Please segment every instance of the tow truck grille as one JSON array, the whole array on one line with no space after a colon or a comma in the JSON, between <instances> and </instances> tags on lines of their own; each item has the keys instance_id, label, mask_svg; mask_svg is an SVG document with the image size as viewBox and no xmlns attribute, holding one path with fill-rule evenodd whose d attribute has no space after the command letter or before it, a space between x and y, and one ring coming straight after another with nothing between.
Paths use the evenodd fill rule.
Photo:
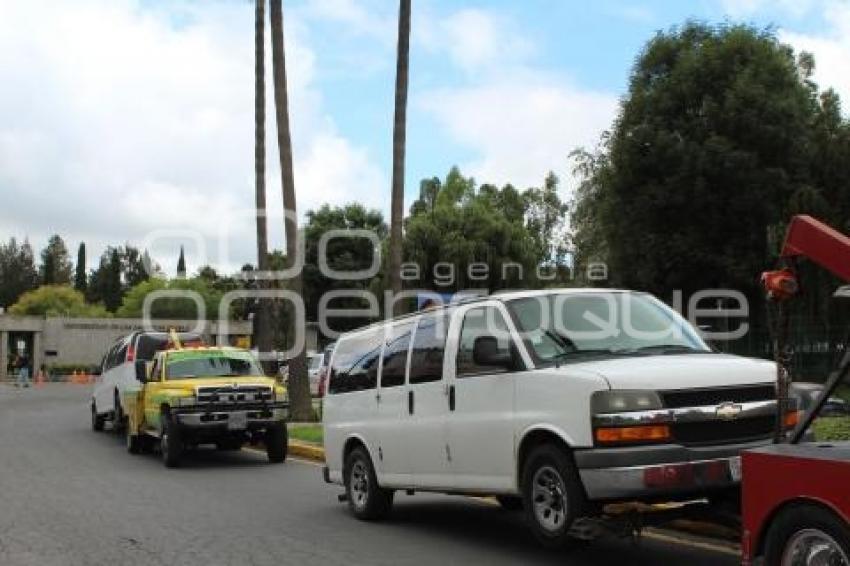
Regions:
<instances>
[{"instance_id":1,"label":"tow truck grille","mask_svg":"<svg viewBox=\"0 0 850 566\"><path fill-rule=\"evenodd\" d=\"M720 388L667 391L661 393L662 398L665 408L680 408L716 405L727 402L738 403L772 400L776 398L774 385L751 385L745 386Z\"/></svg>"},{"instance_id":2,"label":"tow truck grille","mask_svg":"<svg viewBox=\"0 0 850 566\"><path fill-rule=\"evenodd\" d=\"M272 390L270 387L251 385L238 386L197 387L197 403L226 404L268 402L273 400Z\"/></svg>"}]
</instances>

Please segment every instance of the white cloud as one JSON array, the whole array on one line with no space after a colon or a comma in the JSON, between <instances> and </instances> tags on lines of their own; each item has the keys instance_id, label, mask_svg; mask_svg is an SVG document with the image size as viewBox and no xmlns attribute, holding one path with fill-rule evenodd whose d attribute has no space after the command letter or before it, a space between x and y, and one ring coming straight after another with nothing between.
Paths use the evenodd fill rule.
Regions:
<instances>
[{"instance_id":1,"label":"white cloud","mask_svg":"<svg viewBox=\"0 0 850 566\"><path fill-rule=\"evenodd\" d=\"M808 13L818 2L818 0L720 0L720 4L724 12L729 16L735 18L742 18L751 16L767 9L774 11L778 10L792 17L799 18Z\"/></svg>"},{"instance_id":2,"label":"white cloud","mask_svg":"<svg viewBox=\"0 0 850 566\"><path fill-rule=\"evenodd\" d=\"M838 92L844 104L845 113L850 107L850 74L846 73L850 65L850 5L844 2L830 2L825 6L824 20L829 23L829 28L820 34L799 33L786 29L780 30L779 35L780 40L793 46L798 51L808 51L814 55L816 64L814 79L822 89L832 87Z\"/></svg>"},{"instance_id":3,"label":"white cloud","mask_svg":"<svg viewBox=\"0 0 850 566\"><path fill-rule=\"evenodd\" d=\"M614 94L583 89L573 84L567 77L543 71L530 63L537 46L500 13L477 10L459 10L432 27L447 29L452 40L444 42L455 65L465 73L466 82L459 86L439 88L423 93L414 99L417 106L430 112L452 141L477 155L469 162L460 164L464 172L475 176L479 182L512 183L519 187L539 186L548 171L555 171L569 188L572 184L568 153L579 146L595 147L602 131L610 127L616 114L618 101Z\"/></svg>"},{"instance_id":4,"label":"white cloud","mask_svg":"<svg viewBox=\"0 0 850 566\"><path fill-rule=\"evenodd\" d=\"M143 5L138 0L81 0L69 3L42 1L0 3L0 129L0 221L4 237L29 235L37 246L51 233L61 233L73 249L80 240L87 241L91 264L104 245L140 241L152 230L174 227L194 229L205 238L213 255L209 260L229 268L255 259L253 217L253 9L246 3ZM323 108L322 95L314 85L316 58L308 43L310 35L295 17L287 16L287 65L299 211L339 198L342 184L353 179L368 194L368 183L384 187L384 173L370 161L368 153L341 135ZM273 211L280 208L280 186L269 67L267 124L268 200ZM222 224L236 217L228 257L217 257L217 242ZM273 245L283 246L281 232L275 226ZM170 271L170 259L161 260Z\"/></svg>"},{"instance_id":5,"label":"white cloud","mask_svg":"<svg viewBox=\"0 0 850 566\"><path fill-rule=\"evenodd\" d=\"M564 81L525 72L466 88L436 90L423 97L422 103L448 131L453 140L473 150L479 156L470 163L462 164L462 169L482 182L505 183L510 182L521 188L540 185L546 173L553 169L569 186L571 174L569 170L568 153L579 146L594 147L602 131L610 127L617 110L617 99L610 94L580 89Z\"/></svg>"}]
</instances>

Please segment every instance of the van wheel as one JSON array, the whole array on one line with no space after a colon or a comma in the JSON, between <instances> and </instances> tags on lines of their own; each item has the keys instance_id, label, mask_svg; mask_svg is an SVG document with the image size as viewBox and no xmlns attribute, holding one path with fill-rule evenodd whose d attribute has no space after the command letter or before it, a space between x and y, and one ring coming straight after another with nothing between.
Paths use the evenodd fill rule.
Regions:
<instances>
[{"instance_id":1,"label":"van wheel","mask_svg":"<svg viewBox=\"0 0 850 566\"><path fill-rule=\"evenodd\" d=\"M179 467L184 449L182 435L179 427L166 413L161 416L162 422L162 430L160 438L160 445L161 453L164 465L169 468L174 468Z\"/></svg>"},{"instance_id":2,"label":"van wheel","mask_svg":"<svg viewBox=\"0 0 850 566\"><path fill-rule=\"evenodd\" d=\"M345 469L345 485L349 508L355 517L362 520L377 520L386 516L390 511L392 507L394 491L382 489L378 484L375 472L370 458L364 447L357 447L351 452L346 460Z\"/></svg>"},{"instance_id":3,"label":"van wheel","mask_svg":"<svg viewBox=\"0 0 850 566\"><path fill-rule=\"evenodd\" d=\"M809 505L793 507L784 511L774 520L767 533L765 545L765 564L799 564L804 565L823 564L850 565L850 529L833 514L825 509Z\"/></svg>"},{"instance_id":4,"label":"van wheel","mask_svg":"<svg viewBox=\"0 0 850 566\"><path fill-rule=\"evenodd\" d=\"M497 496L496 499L499 504L504 510L513 512L515 511L519 511L523 509L523 502L521 497L511 496Z\"/></svg>"},{"instance_id":5,"label":"van wheel","mask_svg":"<svg viewBox=\"0 0 850 566\"><path fill-rule=\"evenodd\" d=\"M284 424L274 425L270 426L266 431L264 441L266 446L266 450L268 458L271 463L282 463L286 460L288 449L288 433L285 422Z\"/></svg>"},{"instance_id":6,"label":"van wheel","mask_svg":"<svg viewBox=\"0 0 850 566\"><path fill-rule=\"evenodd\" d=\"M91 416L92 430L96 432L100 432L104 430L105 417L98 415L96 405L93 401L91 407Z\"/></svg>"},{"instance_id":7,"label":"van wheel","mask_svg":"<svg viewBox=\"0 0 850 566\"><path fill-rule=\"evenodd\" d=\"M120 434L125 431L125 415L120 401L120 397L118 391L115 391L114 396L114 405L113 428L115 432Z\"/></svg>"},{"instance_id":8,"label":"van wheel","mask_svg":"<svg viewBox=\"0 0 850 566\"><path fill-rule=\"evenodd\" d=\"M564 546L576 540L569 536L571 525L581 514L584 503L584 496L578 475L573 464L567 454L556 445L545 444L534 449L526 461L522 477L523 485L523 501L526 517L534 535L543 545L552 548Z\"/></svg>"}]
</instances>

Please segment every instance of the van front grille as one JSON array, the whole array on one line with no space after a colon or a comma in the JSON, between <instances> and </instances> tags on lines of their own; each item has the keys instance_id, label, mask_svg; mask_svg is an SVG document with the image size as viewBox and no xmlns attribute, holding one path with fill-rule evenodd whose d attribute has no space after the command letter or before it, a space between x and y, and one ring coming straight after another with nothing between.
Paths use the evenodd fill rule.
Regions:
<instances>
[{"instance_id":1,"label":"van front grille","mask_svg":"<svg viewBox=\"0 0 850 566\"><path fill-rule=\"evenodd\" d=\"M660 392L665 408L682 408L718 405L726 402L741 403L772 400L776 399L776 393L773 385L754 385L718 388L678 390Z\"/></svg>"}]
</instances>

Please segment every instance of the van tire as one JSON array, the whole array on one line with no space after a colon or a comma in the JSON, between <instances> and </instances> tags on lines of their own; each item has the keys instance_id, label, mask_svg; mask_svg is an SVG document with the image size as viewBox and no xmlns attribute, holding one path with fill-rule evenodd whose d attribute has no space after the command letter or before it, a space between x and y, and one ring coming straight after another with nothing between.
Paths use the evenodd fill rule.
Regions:
<instances>
[{"instance_id":1,"label":"van tire","mask_svg":"<svg viewBox=\"0 0 850 566\"><path fill-rule=\"evenodd\" d=\"M584 492L577 472L571 459L564 449L553 444L543 444L533 449L523 466L522 483L523 503L526 519L534 535L540 543L549 548L559 548L578 541L569 535L572 525L577 518L581 517L585 502Z\"/></svg>"},{"instance_id":2,"label":"van tire","mask_svg":"<svg viewBox=\"0 0 850 566\"><path fill-rule=\"evenodd\" d=\"M161 417L162 421L162 427L160 439L160 449L164 465L169 468L175 468L179 467L184 450L183 440L180 428L176 422L167 413L163 413Z\"/></svg>"},{"instance_id":3,"label":"van tire","mask_svg":"<svg viewBox=\"0 0 850 566\"><path fill-rule=\"evenodd\" d=\"M266 431L264 440L268 459L272 463L282 463L286 461L288 450L288 431L285 423L270 426Z\"/></svg>"},{"instance_id":4,"label":"van tire","mask_svg":"<svg viewBox=\"0 0 850 566\"><path fill-rule=\"evenodd\" d=\"M392 508L394 491L384 489L379 486L371 459L364 447L360 446L353 449L346 459L344 471L344 480L348 504L351 513L358 519L368 521L378 520L387 516Z\"/></svg>"},{"instance_id":5,"label":"van tire","mask_svg":"<svg viewBox=\"0 0 850 566\"><path fill-rule=\"evenodd\" d=\"M125 432L125 419L126 419L120 400L120 395L116 389L114 396L113 429L118 434Z\"/></svg>"},{"instance_id":6,"label":"van tire","mask_svg":"<svg viewBox=\"0 0 850 566\"><path fill-rule=\"evenodd\" d=\"M783 560L783 554L792 547L795 536L805 531L815 534L820 537L831 539L830 544L835 545L837 553L843 553L843 559L850 559L850 529L835 514L824 508L813 505L801 505L788 508L779 514L771 524L766 535L765 544L765 558L764 563L768 565L781 564Z\"/></svg>"},{"instance_id":7,"label":"van tire","mask_svg":"<svg viewBox=\"0 0 850 566\"><path fill-rule=\"evenodd\" d=\"M91 416L92 430L96 432L100 432L104 430L105 418L98 414L96 404L92 401L91 408Z\"/></svg>"}]
</instances>

